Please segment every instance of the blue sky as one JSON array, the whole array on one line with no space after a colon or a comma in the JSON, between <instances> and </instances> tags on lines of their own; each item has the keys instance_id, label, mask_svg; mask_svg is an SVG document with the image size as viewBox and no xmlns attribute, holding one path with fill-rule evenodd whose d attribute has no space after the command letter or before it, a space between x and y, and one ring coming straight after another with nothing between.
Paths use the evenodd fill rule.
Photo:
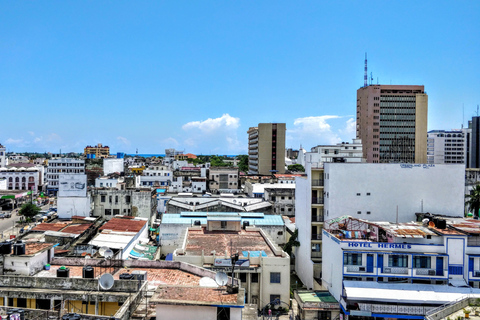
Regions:
<instances>
[{"instance_id":1,"label":"blue sky","mask_svg":"<svg viewBox=\"0 0 480 320\"><path fill-rule=\"evenodd\" d=\"M463 105L465 122L475 114L480 97L480 1L148 1L63 1L0 1L0 95L1 119L0 142L10 151L82 152L84 146L99 143L110 146L112 152L163 153L165 148L174 148L198 154L246 154L248 128L262 122L285 122L287 126L287 147L309 149L318 144L348 141L355 137L356 90L363 85L364 52L368 52L369 70L380 84L423 84L429 96L429 129L461 128Z\"/></svg>"}]
</instances>

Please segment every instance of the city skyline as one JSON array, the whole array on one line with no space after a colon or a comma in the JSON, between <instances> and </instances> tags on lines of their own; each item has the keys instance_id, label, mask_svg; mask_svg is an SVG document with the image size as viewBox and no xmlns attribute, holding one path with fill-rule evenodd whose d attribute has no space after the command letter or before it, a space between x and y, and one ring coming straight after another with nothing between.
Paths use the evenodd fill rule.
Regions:
<instances>
[{"instance_id":1,"label":"city skyline","mask_svg":"<svg viewBox=\"0 0 480 320\"><path fill-rule=\"evenodd\" d=\"M308 150L317 144L330 144L355 139L356 90L363 85L363 54L368 53L368 77L373 72L373 83L387 84L424 85L429 98L428 130L458 129L474 115L480 102L479 56L478 38L480 23L475 19L480 6L477 2L436 2L368 3L261 2L254 5L209 2L195 3L115 3L114 7L107 3L84 4L51 1L42 3L0 3L0 45L0 100L4 120L0 136L0 141L9 151L56 152L81 152L85 146L100 143L110 146L112 153L162 153L168 147L198 154L247 154L248 128L262 122L287 123L286 147L298 149L301 145Z\"/></svg>"}]
</instances>

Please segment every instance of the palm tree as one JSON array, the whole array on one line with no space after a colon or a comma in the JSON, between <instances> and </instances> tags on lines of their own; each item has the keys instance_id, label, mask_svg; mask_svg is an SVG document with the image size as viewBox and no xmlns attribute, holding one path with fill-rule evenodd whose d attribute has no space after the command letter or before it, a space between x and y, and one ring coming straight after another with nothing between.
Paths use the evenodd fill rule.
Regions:
<instances>
[{"instance_id":1,"label":"palm tree","mask_svg":"<svg viewBox=\"0 0 480 320\"><path fill-rule=\"evenodd\" d=\"M465 196L468 200L465 203L468 209L468 210L472 212L474 216L478 218L479 214L480 204L480 185L476 185L470 192L470 194Z\"/></svg>"}]
</instances>

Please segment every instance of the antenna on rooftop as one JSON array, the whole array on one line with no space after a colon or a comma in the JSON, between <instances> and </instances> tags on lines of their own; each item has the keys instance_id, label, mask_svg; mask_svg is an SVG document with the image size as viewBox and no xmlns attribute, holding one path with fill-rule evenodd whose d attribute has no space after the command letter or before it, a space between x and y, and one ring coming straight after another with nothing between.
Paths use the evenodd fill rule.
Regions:
<instances>
[{"instance_id":1,"label":"antenna on rooftop","mask_svg":"<svg viewBox=\"0 0 480 320\"><path fill-rule=\"evenodd\" d=\"M364 75L364 87L367 87L368 83L367 84L368 80L367 63L367 54L365 51L365 58Z\"/></svg>"},{"instance_id":2,"label":"antenna on rooftop","mask_svg":"<svg viewBox=\"0 0 480 320\"><path fill-rule=\"evenodd\" d=\"M226 273L222 272L217 272L215 276L215 282L220 286L225 286L228 282L228 277Z\"/></svg>"}]
</instances>

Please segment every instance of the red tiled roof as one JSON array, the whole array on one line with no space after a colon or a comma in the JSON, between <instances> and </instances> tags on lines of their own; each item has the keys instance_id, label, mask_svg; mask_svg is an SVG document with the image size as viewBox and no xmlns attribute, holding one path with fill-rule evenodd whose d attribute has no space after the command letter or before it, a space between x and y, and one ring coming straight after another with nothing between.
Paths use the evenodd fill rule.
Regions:
<instances>
[{"instance_id":1,"label":"red tiled roof","mask_svg":"<svg viewBox=\"0 0 480 320\"><path fill-rule=\"evenodd\" d=\"M71 224L62 230L61 231L61 232L68 233L77 234L81 234L86 230L92 226L94 224L81 223L83 224Z\"/></svg>"},{"instance_id":2,"label":"red tiled roof","mask_svg":"<svg viewBox=\"0 0 480 320\"><path fill-rule=\"evenodd\" d=\"M215 250L218 255L223 255L227 250L227 255L232 255L231 248L235 253L237 249L241 256L242 251L264 251L269 256L274 256L272 251L259 231L248 231L242 230L239 232L211 231L206 231L203 227L202 230L188 230L186 252L190 255L201 255L203 249L205 255L211 255L211 252Z\"/></svg>"},{"instance_id":3,"label":"red tiled roof","mask_svg":"<svg viewBox=\"0 0 480 320\"><path fill-rule=\"evenodd\" d=\"M233 305L237 305L237 298L238 294L227 294L225 289L204 287L188 287L176 286L174 287L162 287L158 289L153 298L154 301L159 302L162 300L170 301L185 302L190 301L199 304Z\"/></svg>"},{"instance_id":4,"label":"red tiled roof","mask_svg":"<svg viewBox=\"0 0 480 320\"><path fill-rule=\"evenodd\" d=\"M110 220L102 226L99 230L123 231L132 232L138 232L144 227L147 222L146 220L137 220L118 218L113 218Z\"/></svg>"},{"instance_id":5,"label":"red tiled roof","mask_svg":"<svg viewBox=\"0 0 480 320\"><path fill-rule=\"evenodd\" d=\"M150 285L158 286L161 285L192 285L194 286L199 285L200 277L178 269L168 269L160 268L162 269L152 268L130 268L126 269L121 269L114 275L114 279L119 279L119 275L123 273L131 273L134 271L147 271L147 279Z\"/></svg>"}]
</instances>

